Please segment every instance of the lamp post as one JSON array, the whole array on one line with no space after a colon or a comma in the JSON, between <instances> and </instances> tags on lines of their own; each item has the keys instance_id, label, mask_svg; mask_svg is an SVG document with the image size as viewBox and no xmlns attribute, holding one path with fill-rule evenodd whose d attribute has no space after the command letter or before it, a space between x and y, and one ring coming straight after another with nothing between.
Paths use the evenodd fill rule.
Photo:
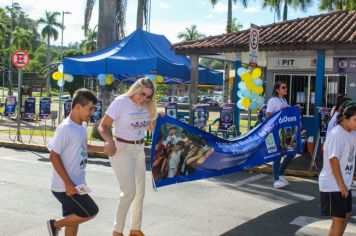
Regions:
<instances>
[{"instance_id":1,"label":"lamp post","mask_svg":"<svg viewBox=\"0 0 356 236\"><path fill-rule=\"evenodd\" d=\"M58 124L60 124L62 119L62 103L63 89L63 85L58 87L60 91L59 94L59 105L58 120ZM64 15L67 14L71 14L71 12L66 11L62 11L62 18L61 41L61 54L60 52L61 59L62 64L63 62L63 43L64 25ZM62 79L64 79L63 77Z\"/></svg>"}]
</instances>

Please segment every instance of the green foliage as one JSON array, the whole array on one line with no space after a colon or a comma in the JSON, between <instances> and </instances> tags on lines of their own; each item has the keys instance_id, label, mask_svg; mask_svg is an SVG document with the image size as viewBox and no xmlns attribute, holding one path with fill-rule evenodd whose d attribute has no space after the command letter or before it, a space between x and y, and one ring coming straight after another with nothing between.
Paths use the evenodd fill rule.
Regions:
<instances>
[{"instance_id":1,"label":"green foliage","mask_svg":"<svg viewBox=\"0 0 356 236\"><path fill-rule=\"evenodd\" d=\"M198 32L197 28L198 27L194 24L189 27L191 28L186 27L184 32L182 32L178 33L177 38L179 39L183 39L184 41L188 41L198 39L204 37L205 37L205 35Z\"/></svg>"},{"instance_id":2,"label":"green foliage","mask_svg":"<svg viewBox=\"0 0 356 236\"><path fill-rule=\"evenodd\" d=\"M160 97L164 95L167 95L168 93L169 86L166 84L157 84L156 89L156 97L158 100L159 102Z\"/></svg>"},{"instance_id":3,"label":"green foliage","mask_svg":"<svg viewBox=\"0 0 356 236\"><path fill-rule=\"evenodd\" d=\"M204 66L215 70L222 70L224 69L224 65L222 61L215 59L205 58L201 58L199 63Z\"/></svg>"}]
</instances>

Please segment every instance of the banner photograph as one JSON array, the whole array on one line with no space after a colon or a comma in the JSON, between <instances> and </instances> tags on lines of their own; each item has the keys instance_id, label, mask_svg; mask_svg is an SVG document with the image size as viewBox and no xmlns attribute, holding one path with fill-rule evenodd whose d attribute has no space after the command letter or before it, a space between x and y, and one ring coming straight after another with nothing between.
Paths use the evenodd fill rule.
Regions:
<instances>
[{"instance_id":1,"label":"banner photograph","mask_svg":"<svg viewBox=\"0 0 356 236\"><path fill-rule=\"evenodd\" d=\"M155 187L159 187L177 183L207 178L237 172L270 162L286 154L295 154L301 152L302 148L301 137L301 119L299 107L287 107L274 114L259 125L243 136L233 139L226 140L210 134L197 128L168 116L158 117L157 124L155 128L153 139L150 159L150 163Z\"/></svg>"}]
</instances>

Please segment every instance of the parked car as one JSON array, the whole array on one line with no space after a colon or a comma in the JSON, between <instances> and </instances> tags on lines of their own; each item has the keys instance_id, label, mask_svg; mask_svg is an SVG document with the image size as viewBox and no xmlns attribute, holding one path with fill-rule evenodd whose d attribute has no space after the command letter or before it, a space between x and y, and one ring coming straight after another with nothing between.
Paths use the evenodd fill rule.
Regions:
<instances>
[{"instance_id":1,"label":"parked car","mask_svg":"<svg viewBox=\"0 0 356 236\"><path fill-rule=\"evenodd\" d=\"M178 98L178 103L189 103L189 97L187 96L183 96Z\"/></svg>"},{"instance_id":2,"label":"parked car","mask_svg":"<svg viewBox=\"0 0 356 236\"><path fill-rule=\"evenodd\" d=\"M205 97L201 99L200 103L205 103L210 105L211 106L218 106L219 104L220 103L213 98L211 97Z\"/></svg>"}]
</instances>

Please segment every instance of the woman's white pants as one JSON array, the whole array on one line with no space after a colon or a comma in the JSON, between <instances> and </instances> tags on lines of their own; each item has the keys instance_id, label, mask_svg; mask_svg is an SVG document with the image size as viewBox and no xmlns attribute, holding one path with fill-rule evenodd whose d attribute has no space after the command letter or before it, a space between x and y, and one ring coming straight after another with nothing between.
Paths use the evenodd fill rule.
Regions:
<instances>
[{"instance_id":1,"label":"woman's white pants","mask_svg":"<svg viewBox=\"0 0 356 236\"><path fill-rule=\"evenodd\" d=\"M116 145L117 151L114 156L109 157L110 162L118 181L120 188L120 195L116 211L116 216L114 224L114 231L123 233L127 213L131 205L131 223L130 230L140 230L141 228L142 217L143 201L145 193L145 172L146 168L145 161L144 144L128 144L116 141Z\"/></svg>"}]
</instances>

